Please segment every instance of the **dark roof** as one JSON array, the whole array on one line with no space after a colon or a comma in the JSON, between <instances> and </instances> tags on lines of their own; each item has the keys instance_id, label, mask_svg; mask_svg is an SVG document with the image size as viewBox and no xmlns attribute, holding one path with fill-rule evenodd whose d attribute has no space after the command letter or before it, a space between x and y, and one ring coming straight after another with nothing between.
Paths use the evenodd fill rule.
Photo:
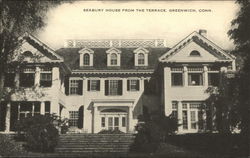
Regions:
<instances>
[{"instance_id":1,"label":"dark roof","mask_svg":"<svg viewBox=\"0 0 250 158\"><path fill-rule=\"evenodd\" d=\"M82 69L94 69L98 70L117 69L153 69L157 66L158 60L158 58L169 50L171 49L166 47L164 48L144 48L149 51L148 56L148 66L144 67L135 67L134 64L134 55L133 51L137 48L116 48L120 50L121 50L121 66L119 67L108 67L107 64L107 56L106 51L110 48L91 48L94 52L94 56L93 67L79 67L79 55L78 51L82 49L83 48L62 48L56 51L57 54L64 58L64 63L68 66L73 70Z\"/></svg>"}]
</instances>

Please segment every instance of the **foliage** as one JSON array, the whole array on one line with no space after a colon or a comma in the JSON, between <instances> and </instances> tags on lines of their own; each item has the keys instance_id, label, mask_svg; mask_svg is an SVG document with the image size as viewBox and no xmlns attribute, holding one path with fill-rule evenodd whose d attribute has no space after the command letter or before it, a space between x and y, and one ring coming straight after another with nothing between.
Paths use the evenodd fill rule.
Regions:
<instances>
[{"instance_id":1,"label":"foliage","mask_svg":"<svg viewBox=\"0 0 250 158\"><path fill-rule=\"evenodd\" d=\"M38 115L34 116L31 116L20 120L17 124L17 129L19 134L24 133L25 139L27 142L27 148L30 150L40 152L49 152L53 151L53 150L57 144L59 136L58 128L58 124L60 123L57 116L53 115Z\"/></svg>"},{"instance_id":2,"label":"foliage","mask_svg":"<svg viewBox=\"0 0 250 158\"><path fill-rule=\"evenodd\" d=\"M1 17L0 28L0 68L0 103L2 99L5 91L3 90L4 82L4 78L5 74L4 73L7 67L19 65L24 61L18 57L18 59L16 62L12 62L12 60L15 56L14 50L17 50L20 45L22 41L17 39L26 32L34 33L46 25L47 20L46 19L46 14L49 9L53 8L62 3L68 2L70 1L56 0L45 1L39 0L40 1L28 0L24 0L20 1L14 0L0 0L0 7L1 5L0 13Z\"/></svg>"},{"instance_id":3,"label":"foliage","mask_svg":"<svg viewBox=\"0 0 250 158\"><path fill-rule=\"evenodd\" d=\"M124 132L123 132L118 129L110 130L112 129L107 130L103 129L105 130L101 130L98 134L124 134Z\"/></svg>"},{"instance_id":4,"label":"foliage","mask_svg":"<svg viewBox=\"0 0 250 158\"><path fill-rule=\"evenodd\" d=\"M167 136L171 135L172 134L176 131L178 126L177 121L177 119L170 117L163 116L156 113L155 114L147 115L150 118L144 118L145 122L143 123L139 123L136 127L137 134L132 148L131 149L136 152L147 152L151 153L156 151L159 146L161 142L165 142Z\"/></svg>"},{"instance_id":5,"label":"foliage","mask_svg":"<svg viewBox=\"0 0 250 158\"><path fill-rule=\"evenodd\" d=\"M16 143L11 137L10 135L0 134L0 147L1 145L0 152L0 157L3 156L5 157L10 156L17 156L24 153L24 151L21 144L20 143Z\"/></svg>"},{"instance_id":6,"label":"foliage","mask_svg":"<svg viewBox=\"0 0 250 158\"><path fill-rule=\"evenodd\" d=\"M214 108L215 109L216 121L215 119L216 125L216 127L212 127L214 131L216 129L221 133L229 133L233 132L236 128L239 128L240 122L240 117L238 109L239 102L238 97L239 87L238 85L239 79L238 75L236 75L232 78L228 78L226 74L227 73L222 73L221 78L222 81L219 87L210 87L205 91L210 94L209 98L205 101L207 106L208 104L210 108Z\"/></svg>"}]
</instances>

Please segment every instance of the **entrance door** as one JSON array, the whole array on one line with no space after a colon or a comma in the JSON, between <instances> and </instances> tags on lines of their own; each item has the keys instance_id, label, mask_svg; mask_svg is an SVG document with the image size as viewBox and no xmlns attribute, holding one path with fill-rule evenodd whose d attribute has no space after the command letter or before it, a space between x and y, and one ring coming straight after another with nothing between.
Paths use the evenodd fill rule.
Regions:
<instances>
[{"instance_id":1,"label":"entrance door","mask_svg":"<svg viewBox=\"0 0 250 158\"><path fill-rule=\"evenodd\" d=\"M102 129L115 130L119 130L125 133L127 132L127 114L103 114L105 115L101 115L101 125Z\"/></svg>"}]
</instances>

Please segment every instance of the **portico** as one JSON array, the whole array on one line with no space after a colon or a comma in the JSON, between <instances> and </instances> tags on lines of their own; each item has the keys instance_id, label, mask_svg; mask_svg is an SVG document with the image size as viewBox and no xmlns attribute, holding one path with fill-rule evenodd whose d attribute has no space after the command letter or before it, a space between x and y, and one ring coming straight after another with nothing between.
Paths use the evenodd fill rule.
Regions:
<instances>
[{"instance_id":1,"label":"portico","mask_svg":"<svg viewBox=\"0 0 250 158\"><path fill-rule=\"evenodd\" d=\"M125 133L132 132L133 130L133 108L134 100L123 99L115 100L99 99L101 100L94 100L92 101L93 105L92 116L92 133L97 133L101 131L102 130L119 130Z\"/></svg>"}]
</instances>

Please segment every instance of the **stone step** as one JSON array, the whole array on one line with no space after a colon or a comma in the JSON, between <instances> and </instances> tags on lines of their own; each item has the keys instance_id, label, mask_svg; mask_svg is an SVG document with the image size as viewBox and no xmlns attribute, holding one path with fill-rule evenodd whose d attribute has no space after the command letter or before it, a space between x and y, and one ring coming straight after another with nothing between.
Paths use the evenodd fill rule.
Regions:
<instances>
[{"instance_id":1,"label":"stone step","mask_svg":"<svg viewBox=\"0 0 250 158\"><path fill-rule=\"evenodd\" d=\"M129 148L130 146L130 144L60 144L59 143L58 148L63 147L73 147L71 148L76 147L81 147L83 148L88 147L86 148L91 147L101 148L104 147L110 147L115 148L124 147Z\"/></svg>"},{"instance_id":2,"label":"stone step","mask_svg":"<svg viewBox=\"0 0 250 158\"><path fill-rule=\"evenodd\" d=\"M65 152L63 153L68 152L72 153L76 152L80 153L81 152L127 152L130 150L127 148L114 148L116 149L112 148L57 148L56 147L55 152Z\"/></svg>"}]
</instances>

